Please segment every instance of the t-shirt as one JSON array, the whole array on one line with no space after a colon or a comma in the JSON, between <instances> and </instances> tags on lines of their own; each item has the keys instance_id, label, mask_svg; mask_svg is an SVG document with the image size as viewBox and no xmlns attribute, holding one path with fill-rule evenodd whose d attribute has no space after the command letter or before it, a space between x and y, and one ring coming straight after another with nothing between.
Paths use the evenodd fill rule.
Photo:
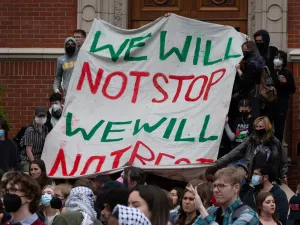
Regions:
<instances>
[{"instance_id":1,"label":"t-shirt","mask_svg":"<svg viewBox=\"0 0 300 225\"><path fill-rule=\"evenodd\" d=\"M242 117L238 117L233 123L232 128L232 132L235 133L236 139L235 137L234 147L235 147L242 143L244 139L251 135L253 131L253 125L254 119L255 118L251 117L247 119L243 119Z\"/></svg>"}]
</instances>

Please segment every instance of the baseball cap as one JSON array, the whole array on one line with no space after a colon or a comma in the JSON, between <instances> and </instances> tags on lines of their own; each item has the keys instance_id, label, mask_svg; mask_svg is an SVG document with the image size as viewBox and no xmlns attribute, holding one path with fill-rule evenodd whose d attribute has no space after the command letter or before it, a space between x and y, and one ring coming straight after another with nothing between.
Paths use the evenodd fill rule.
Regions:
<instances>
[{"instance_id":1,"label":"baseball cap","mask_svg":"<svg viewBox=\"0 0 300 225\"><path fill-rule=\"evenodd\" d=\"M300 220L300 195L296 195L298 194L294 195L290 200L289 203L290 213L288 219L289 220Z\"/></svg>"},{"instance_id":2,"label":"baseball cap","mask_svg":"<svg viewBox=\"0 0 300 225\"><path fill-rule=\"evenodd\" d=\"M45 108L41 107L37 107L35 110L35 114L36 116L45 115L46 117L47 113L47 112Z\"/></svg>"}]
</instances>

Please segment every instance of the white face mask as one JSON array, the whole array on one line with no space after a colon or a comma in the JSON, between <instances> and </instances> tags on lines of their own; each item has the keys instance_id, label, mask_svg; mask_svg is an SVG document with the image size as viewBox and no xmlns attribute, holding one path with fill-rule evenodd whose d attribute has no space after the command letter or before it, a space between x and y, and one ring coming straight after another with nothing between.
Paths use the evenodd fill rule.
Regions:
<instances>
[{"instance_id":1,"label":"white face mask","mask_svg":"<svg viewBox=\"0 0 300 225\"><path fill-rule=\"evenodd\" d=\"M52 107L52 108L54 112L60 109L61 109L61 105L57 104L53 104Z\"/></svg>"},{"instance_id":2,"label":"white face mask","mask_svg":"<svg viewBox=\"0 0 300 225\"><path fill-rule=\"evenodd\" d=\"M40 125L44 125L46 122L47 118L45 117L35 117L36 124L37 123Z\"/></svg>"},{"instance_id":3,"label":"white face mask","mask_svg":"<svg viewBox=\"0 0 300 225\"><path fill-rule=\"evenodd\" d=\"M283 61L281 59L277 58L276 57L273 61L274 66L279 67L283 65Z\"/></svg>"}]
</instances>

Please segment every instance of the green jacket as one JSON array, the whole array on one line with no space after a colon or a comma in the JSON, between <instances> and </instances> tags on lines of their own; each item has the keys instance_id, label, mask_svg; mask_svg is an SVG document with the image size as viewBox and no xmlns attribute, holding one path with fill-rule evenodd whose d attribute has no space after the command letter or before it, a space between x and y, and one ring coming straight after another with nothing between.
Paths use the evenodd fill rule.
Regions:
<instances>
[{"instance_id":1,"label":"green jacket","mask_svg":"<svg viewBox=\"0 0 300 225\"><path fill-rule=\"evenodd\" d=\"M73 211L75 212L65 212L55 217L55 218L53 221L52 225L81 225L83 218L83 217L82 213L78 211ZM97 221L94 221L94 225L102 225L102 224L99 220L95 220Z\"/></svg>"}]
</instances>

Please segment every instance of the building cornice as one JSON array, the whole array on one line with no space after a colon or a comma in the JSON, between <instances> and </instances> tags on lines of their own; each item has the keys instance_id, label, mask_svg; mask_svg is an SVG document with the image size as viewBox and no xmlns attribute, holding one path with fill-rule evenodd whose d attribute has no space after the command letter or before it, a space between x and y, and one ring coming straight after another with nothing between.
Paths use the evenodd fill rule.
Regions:
<instances>
[{"instance_id":1,"label":"building cornice","mask_svg":"<svg viewBox=\"0 0 300 225\"><path fill-rule=\"evenodd\" d=\"M292 62L300 62L300 50L299 48L297 49L292 49L290 52L289 50L290 60Z\"/></svg>"},{"instance_id":2,"label":"building cornice","mask_svg":"<svg viewBox=\"0 0 300 225\"><path fill-rule=\"evenodd\" d=\"M60 56L64 55L64 49L62 48L0 48L0 59L56 59Z\"/></svg>"}]
</instances>

